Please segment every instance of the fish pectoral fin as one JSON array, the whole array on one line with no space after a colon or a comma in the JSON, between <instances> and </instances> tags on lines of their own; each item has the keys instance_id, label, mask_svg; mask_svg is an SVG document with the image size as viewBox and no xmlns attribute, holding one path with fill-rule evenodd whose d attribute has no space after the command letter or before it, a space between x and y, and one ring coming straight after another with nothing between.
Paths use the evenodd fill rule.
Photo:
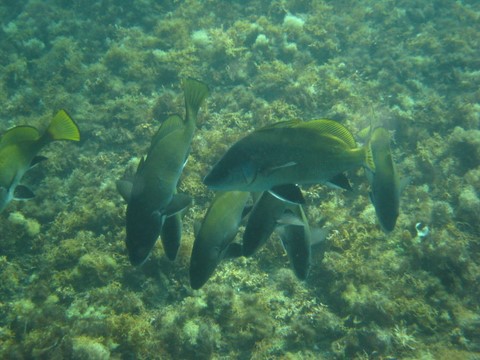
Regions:
<instances>
[{"instance_id":1,"label":"fish pectoral fin","mask_svg":"<svg viewBox=\"0 0 480 360\"><path fill-rule=\"evenodd\" d=\"M1 136L0 141L0 147L5 147L9 145L15 145L21 142L37 141L41 137L37 129L31 126L25 125L20 125L8 130Z\"/></svg>"},{"instance_id":2,"label":"fish pectoral fin","mask_svg":"<svg viewBox=\"0 0 480 360\"><path fill-rule=\"evenodd\" d=\"M41 162L47 160L47 157L39 155L33 158L30 164L30 168L32 168L37 165Z\"/></svg>"},{"instance_id":3,"label":"fish pectoral fin","mask_svg":"<svg viewBox=\"0 0 480 360\"><path fill-rule=\"evenodd\" d=\"M237 258L241 256L243 256L242 247L243 246L239 243L234 242L234 243L229 244L229 245L225 251L223 259L230 259Z\"/></svg>"},{"instance_id":4,"label":"fish pectoral fin","mask_svg":"<svg viewBox=\"0 0 480 360\"><path fill-rule=\"evenodd\" d=\"M166 216L169 217L181 212L191 205L193 199L189 196L184 194L175 194L172 199L170 203L168 205L165 211Z\"/></svg>"},{"instance_id":5,"label":"fish pectoral fin","mask_svg":"<svg viewBox=\"0 0 480 360\"><path fill-rule=\"evenodd\" d=\"M34 193L27 187L23 185L19 185L15 188L14 193L14 199L19 200L27 200L31 199L35 197Z\"/></svg>"},{"instance_id":6,"label":"fish pectoral fin","mask_svg":"<svg viewBox=\"0 0 480 360\"><path fill-rule=\"evenodd\" d=\"M125 201L128 203L130 201L133 184L131 181L125 180L120 180L116 181L116 186L117 190Z\"/></svg>"},{"instance_id":7,"label":"fish pectoral fin","mask_svg":"<svg viewBox=\"0 0 480 360\"><path fill-rule=\"evenodd\" d=\"M286 202L293 204L305 204L305 200L302 193L300 189L297 185L293 184L287 184L283 185L279 185L272 187L269 191L270 194L280 200Z\"/></svg>"},{"instance_id":8,"label":"fish pectoral fin","mask_svg":"<svg viewBox=\"0 0 480 360\"><path fill-rule=\"evenodd\" d=\"M291 211L287 209L277 220L277 225L280 226L305 226L303 219L296 214Z\"/></svg>"},{"instance_id":9,"label":"fish pectoral fin","mask_svg":"<svg viewBox=\"0 0 480 360\"><path fill-rule=\"evenodd\" d=\"M162 227L165 221L166 216L159 211L153 211L151 215L152 220L156 227L159 233L160 233Z\"/></svg>"},{"instance_id":10,"label":"fish pectoral fin","mask_svg":"<svg viewBox=\"0 0 480 360\"><path fill-rule=\"evenodd\" d=\"M333 187L342 189L350 191L353 190L349 181L349 180L345 174L341 173L331 178L328 182L327 180L327 184Z\"/></svg>"}]
</instances>

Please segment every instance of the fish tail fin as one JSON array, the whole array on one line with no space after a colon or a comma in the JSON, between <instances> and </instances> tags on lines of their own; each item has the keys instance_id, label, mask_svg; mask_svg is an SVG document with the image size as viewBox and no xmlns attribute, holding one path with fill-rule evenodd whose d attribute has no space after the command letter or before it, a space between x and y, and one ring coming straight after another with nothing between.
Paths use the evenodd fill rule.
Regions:
<instances>
[{"instance_id":1,"label":"fish tail fin","mask_svg":"<svg viewBox=\"0 0 480 360\"><path fill-rule=\"evenodd\" d=\"M186 118L187 122L192 120L195 121L198 111L204 100L208 96L209 90L207 85L201 81L190 78L182 80L182 87L184 91L186 112Z\"/></svg>"},{"instance_id":2,"label":"fish tail fin","mask_svg":"<svg viewBox=\"0 0 480 360\"><path fill-rule=\"evenodd\" d=\"M62 109L55 115L47 129L44 136L50 140L63 140L80 141L80 132L78 126L68 114L65 110Z\"/></svg>"}]
</instances>

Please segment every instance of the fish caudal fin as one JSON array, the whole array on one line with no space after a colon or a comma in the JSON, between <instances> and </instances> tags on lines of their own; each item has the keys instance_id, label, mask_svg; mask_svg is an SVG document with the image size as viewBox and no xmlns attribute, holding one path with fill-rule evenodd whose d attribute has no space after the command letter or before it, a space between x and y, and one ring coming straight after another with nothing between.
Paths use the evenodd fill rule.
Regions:
<instances>
[{"instance_id":1,"label":"fish caudal fin","mask_svg":"<svg viewBox=\"0 0 480 360\"><path fill-rule=\"evenodd\" d=\"M60 110L54 117L46 131L45 135L51 140L63 140L80 141L80 132L78 126L68 114L65 110Z\"/></svg>"},{"instance_id":2,"label":"fish caudal fin","mask_svg":"<svg viewBox=\"0 0 480 360\"><path fill-rule=\"evenodd\" d=\"M200 81L190 78L186 78L188 79L183 80L182 85L184 91L186 111L186 121L188 122L192 120L195 121L198 111L204 100L208 95L209 91L208 86L204 83Z\"/></svg>"}]
</instances>

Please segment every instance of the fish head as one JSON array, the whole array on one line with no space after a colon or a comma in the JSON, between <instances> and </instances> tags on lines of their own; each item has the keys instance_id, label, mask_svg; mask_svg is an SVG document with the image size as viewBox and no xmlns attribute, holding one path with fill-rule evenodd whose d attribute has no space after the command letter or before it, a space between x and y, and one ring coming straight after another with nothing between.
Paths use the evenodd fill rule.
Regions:
<instances>
[{"instance_id":1,"label":"fish head","mask_svg":"<svg viewBox=\"0 0 480 360\"><path fill-rule=\"evenodd\" d=\"M154 246L160 234L165 219L165 215L159 211L155 211L148 213L129 204L127 208L126 225L126 245L130 261L132 265L137 266L141 265L146 261Z\"/></svg>"},{"instance_id":2,"label":"fish head","mask_svg":"<svg viewBox=\"0 0 480 360\"><path fill-rule=\"evenodd\" d=\"M205 251L197 251L192 254L190 266L190 282L192 289L199 289L206 283L213 273L220 262L223 256L223 250L218 246L213 246L208 248L204 248Z\"/></svg>"},{"instance_id":3,"label":"fish head","mask_svg":"<svg viewBox=\"0 0 480 360\"><path fill-rule=\"evenodd\" d=\"M251 185L255 181L258 170L255 165L254 162L247 158L233 156L232 152L227 152L211 170L203 180L204 184L209 188L217 191L240 190L249 190Z\"/></svg>"}]
</instances>

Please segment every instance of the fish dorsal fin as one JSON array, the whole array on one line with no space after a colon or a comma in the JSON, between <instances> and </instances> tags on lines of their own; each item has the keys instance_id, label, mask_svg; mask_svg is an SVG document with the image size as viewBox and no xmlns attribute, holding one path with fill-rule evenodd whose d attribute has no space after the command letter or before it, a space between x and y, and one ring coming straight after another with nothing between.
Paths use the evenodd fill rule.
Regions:
<instances>
[{"instance_id":1,"label":"fish dorsal fin","mask_svg":"<svg viewBox=\"0 0 480 360\"><path fill-rule=\"evenodd\" d=\"M184 123L182 118L177 114L173 114L175 115L170 115L162 124L156 133L152 138L151 147L154 147L156 143L174 131L184 127Z\"/></svg>"},{"instance_id":2,"label":"fish dorsal fin","mask_svg":"<svg viewBox=\"0 0 480 360\"><path fill-rule=\"evenodd\" d=\"M346 144L351 148L357 147L356 142L351 132L343 125L336 121L327 119L319 119L306 122L302 122L296 126L311 129L327 136L332 136L338 138Z\"/></svg>"},{"instance_id":3,"label":"fish dorsal fin","mask_svg":"<svg viewBox=\"0 0 480 360\"><path fill-rule=\"evenodd\" d=\"M117 180L116 183L117 190L125 201L129 203L133 186L133 182L126 180Z\"/></svg>"},{"instance_id":4,"label":"fish dorsal fin","mask_svg":"<svg viewBox=\"0 0 480 360\"><path fill-rule=\"evenodd\" d=\"M26 126L18 126L8 130L3 135L0 139L0 147L3 147L21 142L28 141L35 141L39 139L40 135L38 131L35 127L24 125Z\"/></svg>"},{"instance_id":5,"label":"fish dorsal fin","mask_svg":"<svg viewBox=\"0 0 480 360\"><path fill-rule=\"evenodd\" d=\"M80 132L78 126L68 114L65 110L62 109L55 115L47 129L46 134L51 140L63 140L80 141Z\"/></svg>"},{"instance_id":6,"label":"fish dorsal fin","mask_svg":"<svg viewBox=\"0 0 480 360\"><path fill-rule=\"evenodd\" d=\"M296 119L294 120L283 121L267 125L255 131L261 131L273 129L290 128L292 128L304 122L298 119Z\"/></svg>"}]
</instances>

